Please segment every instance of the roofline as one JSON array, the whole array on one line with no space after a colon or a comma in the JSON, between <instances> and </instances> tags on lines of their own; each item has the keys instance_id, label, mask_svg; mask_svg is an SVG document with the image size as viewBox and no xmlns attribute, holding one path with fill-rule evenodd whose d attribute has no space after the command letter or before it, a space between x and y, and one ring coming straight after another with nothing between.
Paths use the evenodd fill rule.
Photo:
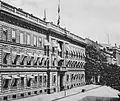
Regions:
<instances>
[{"instance_id":1,"label":"roofline","mask_svg":"<svg viewBox=\"0 0 120 101\"><path fill-rule=\"evenodd\" d=\"M63 34L64 35L71 39L73 39L77 42L78 42L82 43L86 45L85 39L84 39L81 37L72 33L64 28L61 27L54 24L50 22L47 22L39 18L34 16L34 15L31 14L26 12L19 8L17 8L11 5L0 0L0 10L3 11L8 12L8 13L13 15L16 16L20 17L20 18L32 23L43 26L44 27L47 29L51 29L55 31L55 32L60 34L61 36Z\"/></svg>"}]
</instances>

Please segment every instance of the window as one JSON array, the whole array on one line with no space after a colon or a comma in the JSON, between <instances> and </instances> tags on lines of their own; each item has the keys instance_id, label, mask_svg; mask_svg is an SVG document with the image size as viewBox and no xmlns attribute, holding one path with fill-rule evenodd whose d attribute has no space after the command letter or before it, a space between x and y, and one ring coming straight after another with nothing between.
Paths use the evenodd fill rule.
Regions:
<instances>
[{"instance_id":1,"label":"window","mask_svg":"<svg viewBox=\"0 0 120 101\"><path fill-rule=\"evenodd\" d=\"M69 75L67 73L66 78L67 83L69 80Z\"/></svg>"},{"instance_id":2,"label":"window","mask_svg":"<svg viewBox=\"0 0 120 101\"><path fill-rule=\"evenodd\" d=\"M56 85L56 75L53 75L52 81L54 86L55 83Z\"/></svg>"},{"instance_id":3,"label":"window","mask_svg":"<svg viewBox=\"0 0 120 101\"><path fill-rule=\"evenodd\" d=\"M12 86L13 87L17 87L18 79L17 78L13 78L12 81L11 87Z\"/></svg>"},{"instance_id":4,"label":"window","mask_svg":"<svg viewBox=\"0 0 120 101\"><path fill-rule=\"evenodd\" d=\"M81 80L81 74L79 74L79 80Z\"/></svg>"},{"instance_id":5,"label":"window","mask_svg":"<svg viewBox=\"0 0 120 101\"><path fill-rule=\"evenodd\" d=\"M34 36L34 46L37 46L37 38L38 37Z\"/></svg>"},{"instance_id":6,"label":"window","mask_svg":"<svg viewBox=\"0 0 120 101\"><path fill-rule=\"evenodd\" d=\"M42 47L42 38L38 38L38 41L39 47Z\"/></svg>"},{"instance_id":7,"label":"window","mask_svg":"<svg viewBox=\"0 0 120 101\"><path fill-rule=\"evenodd\" d=\"M44 86L47 86L47 75L44 75L43 82Z\"/></svg>"},{"instance_id":8,"label":"window","mask_svg":"<svg viewBox=\"0 0 120 101\"><path fill-rule=\"evenodd\" d=\"M8 34L7 28L3 28L3 34L2 38L5 42L6 40L7 42Z\"/></svg>"},{"instance_id":9,"label":"window","mask_svg":"<svg viewBox=\"0 0 120 101\"><path fill-rule=\"evenodd\" d=\"M38 79L37 81L38 77L36 76L35 75L33 82L34 84L38 84L37 83Z\"/></svg>"},{"instance_id":10,"label":"window","mask_svg":"<svg viewBox=\"0 0 120 101\"><path fill-rule=\"evenodd\" d=\"M3 79L2 82L3 80L2 85L3 89L8 89L9 83L9 79Z\"/></svg>"},{"instance_id":11,"label":"window","mask_svg":"<svg viewBox=\"0 0 120 101\"><path fill-rule=\"evenodd\" d=\"M55 51L55 47L52 47L52 53L56 52Z\"/></svg>"},{"instance_id":12,"label":"window","mask_svg":"<svg viewBox=\"0 0 120 101\"><path fill-rule=\"evenodd\" d=\"M84 74L82 74L81 77L82 81L84 78Z\"/></svg>"},{"instance_id":13,"label":"window","mask_svg":"<svg viewBox=\"0 0 120 101\"><path fill-rule=\"evenodd\" d=\"M16 34L15 30L12 30L12 42L16 42Z\"/></svg>"},{"instance_id":14,"label":"window","mask_svg":"<svg viewBox=\"0 0 120 101\"><path fill-rule=\"evenodd\" d=\"M31 78L27 78L27 87L30 87L31 85Z\"/></svg>"},{"instance_id":15,"label":"window","mask_svg":"<svg viewBox=\"0 0 120 101\"><path fill-rule=\"evenodd\" d=\"M19 63L18 58L19 60L20 55L14 54L13 52L12 57L12 64L14 65L18 65Z\"/></svg>"},{"instance_id":16,"label":"window","mask_svg":"<svg viewBox=\"0 0 120 101\"><path fill-rule=\"evenodd\" d=\"M47 46L44 46L44 55L47 55Z\"/></svg>"},{"instance_id":17,"label":"window","mask_svg":"<svg viewBox=\"0 0 120 101\"><path fill-rule=\"evenodd\" d=\"M7 53L3 53L3 64L8 64L9 56L11 54Z\"/></svg>"},{"instance_id":18,"label":"window","mask_svg":"<svg viewBox=\"0 0 120 101\"><path fill-rule=\"evenodd\" d=\"M30 45L30 36L31 35L27 34L27 45Z\"/></svg>"},{"instance_id":19,"label":"window","mask_svg":"<svg viewBox=\"0 0 120 101\"><path fill-rule=\"evenodd\" d=\"M24 77L21 77L20 80L21 87L24 87Z\"/></svg>"},{"instance_id":20,"label":"window","mask_svg":"<svg viewBox=\"0 0 120 101\"><path fill-rule=\"evenodd\" d=\"M39 85L42 86L42 78L43 78L41 74L39 77Z\"/></svg>"},{"instance_id":21,"label":"window","mask_svg":"<svg viewBox=\"0 0 120 101\"><path fill-rule=\"evenodd\" d=\"M20 44L24 44L24 34L22 33L20 33Z\"/></svg>"},{"instance_id":22,"label":"window","mask_svg":"<svg viewBox=\"0 0 120 101\"><path fill-rule=\"evenodd\" d=\"M71 74L71 81L73 81L74 75L75 74Z\"/></svg>"}]
</instances>

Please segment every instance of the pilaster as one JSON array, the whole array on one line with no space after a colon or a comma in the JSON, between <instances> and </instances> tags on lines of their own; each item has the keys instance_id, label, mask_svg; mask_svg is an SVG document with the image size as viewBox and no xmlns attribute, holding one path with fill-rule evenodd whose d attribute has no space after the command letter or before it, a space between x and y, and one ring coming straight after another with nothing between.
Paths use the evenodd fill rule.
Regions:
<instances>
[{"instance_id":1,"label":"pilaster","mask_svg":"<svg viewBox=\"0 0 120 101\"><path fill-rule=\"evenodd\" d=\"M2 90L2 82L1 73L0 75L0 94Z\"/></svg>"},{"instance_id":2,"label":"pilaster","mask_svg":"<svg viewBox=\"0 0 120 101\"><path fill-rule=\"evenodd\" d=\"M2 40L2 25L0 23L0 40Z\"/></svg>"},{"instance_id":3,"label":"pilaster","mask_svg":"<svg viewBox=\"0 0 120 101\"><path fill-rule=\"evenodd\" d=\"M2 43L0 43L0 64L2 64ZM0 67L1 69L1 65Z\"/></svg>"},{"instance_id":4,"label":"pilaster","mask_svg":"<svg viewBox=\"0 0 120 101\"><path fill-rule=\"evenodd\" d=\"M11 28L8 27L7 32L8 30L8 41L11 41L12 40L11 33Z\"/></svg>"}]
</instances>

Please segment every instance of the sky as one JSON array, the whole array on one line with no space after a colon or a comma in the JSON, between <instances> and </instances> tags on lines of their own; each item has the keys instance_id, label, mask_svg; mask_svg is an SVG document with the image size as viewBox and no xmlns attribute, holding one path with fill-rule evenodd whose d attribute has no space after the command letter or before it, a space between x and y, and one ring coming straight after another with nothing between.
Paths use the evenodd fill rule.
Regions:
<instances>
[{"instance_id":1,"label":"sky","mask_svg":"<svg viewBox=\"0 0 120 101\"><path fill-rule=\"evenodd\" d=\"M108 35L109 37L109 43L113 45L116 43L119 47L120 43L120 0L60 0L60 26L81 37L85 38L89 38L100 43L108 43ZM35 16L40 17L38 18L43 19L44 15L44 9L46 9L46 11L47 21L52 22L55 24L57 24L58 12L58 0L2 0L18 8L22 8L23 10L32 14Z\"/></svg>"}]
</instances>

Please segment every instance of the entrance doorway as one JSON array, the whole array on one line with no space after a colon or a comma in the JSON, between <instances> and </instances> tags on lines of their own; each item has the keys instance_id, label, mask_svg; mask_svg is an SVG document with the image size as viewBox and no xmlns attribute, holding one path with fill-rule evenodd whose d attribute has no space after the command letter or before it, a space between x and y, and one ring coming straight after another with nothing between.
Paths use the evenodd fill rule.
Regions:
<instances>
[{"instance_id":1,"label":"entrance doorway","mask_svg":"<svg viewBox=\"0 0 120 101\"><path fill-rule=\"evenodd\" d=\"M64 75L62 74L60 74L60 91L63 91L64 90L64 86L63 81Z\"/></svg>"}]
</instances>

